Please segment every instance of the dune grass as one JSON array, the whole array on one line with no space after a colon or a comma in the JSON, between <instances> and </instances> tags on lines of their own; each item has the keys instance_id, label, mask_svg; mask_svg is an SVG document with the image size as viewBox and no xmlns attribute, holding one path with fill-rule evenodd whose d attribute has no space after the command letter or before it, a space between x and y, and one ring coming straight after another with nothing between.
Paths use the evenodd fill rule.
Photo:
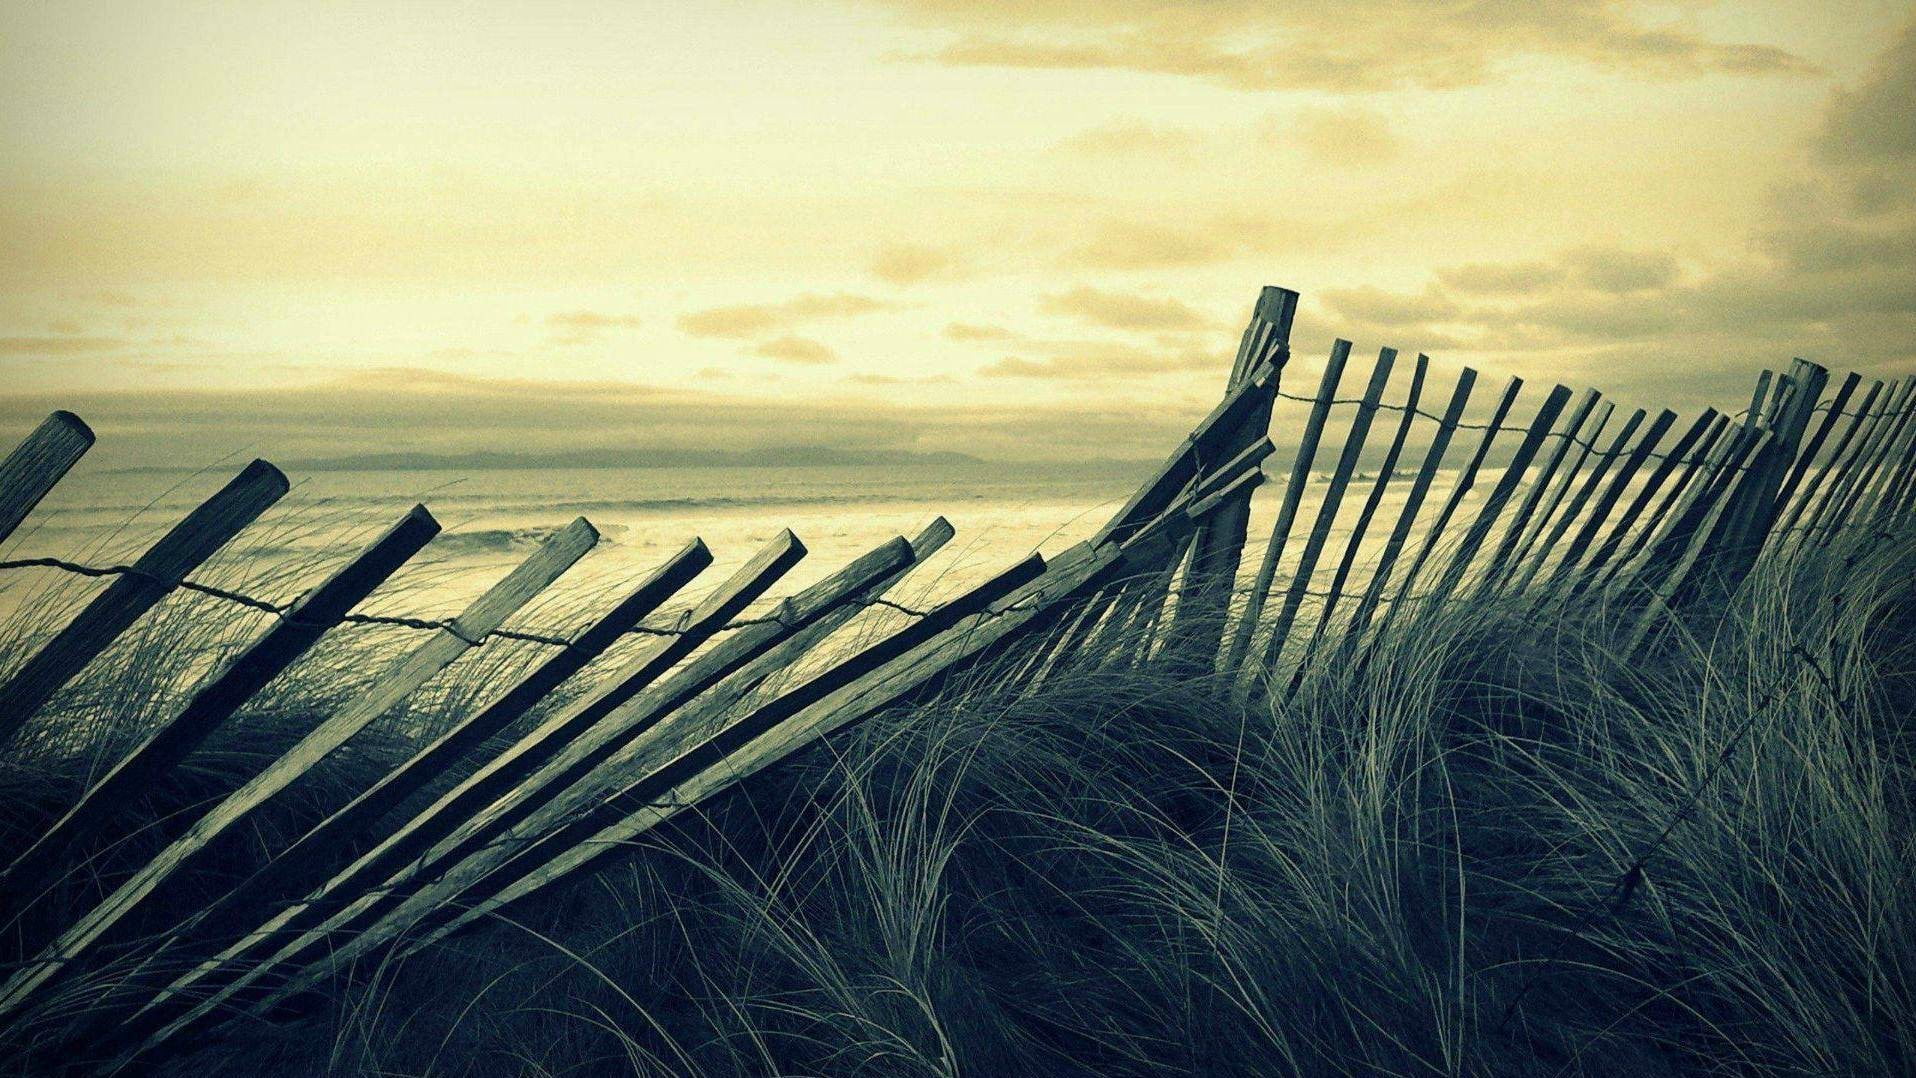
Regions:
<instances>
[{"instance_id":1,"label":"dune grass","mask_svg":"<svg viewBox=\"0 0 1916 1078\"><path fill-rule=\"evenodd\" d=\"M1074 657L1035 692L1009 693L985 670L921 706L881 716L646 835L632 857L510 909L500 921L332 985L294 1022L243 1024L165 1067L179 1074L1310 1074L1894 1074L1916 1069L1916 741L1916 534L1858 536L1800 558L1766 560L1728 608L1667 626L1647 651L1623 654L1633 612L1587 606L1553 612L1474 602L1399 620L1367 662L1320 661L1288 698L1234 705L1228 686L1175 660L1133 669L1102 648ZM273 698L321 712L328 698L322 677Z\"/></svg>"}]
</instances>

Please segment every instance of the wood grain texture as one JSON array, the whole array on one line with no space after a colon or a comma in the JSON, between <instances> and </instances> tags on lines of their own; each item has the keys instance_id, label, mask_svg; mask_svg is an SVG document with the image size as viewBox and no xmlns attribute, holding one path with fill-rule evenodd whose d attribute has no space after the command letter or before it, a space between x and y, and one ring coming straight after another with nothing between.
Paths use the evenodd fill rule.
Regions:
<instances>
[{"instance_id":1,"label":"wood grain texture","mask_svg":"<svg viewBox=\"0 0 1916 1078\"><path fill-rule=\"evenodd\" d=\"M1473 368L1462 368L1419 468L1413 477L1410 490L1374 567L1371 577L1344 633L1344 641L1337 650L1339 657L1347 657L1354 652L1377 611L1392 577L1396 562L1409 539L1430 490L1433 479L1440 469L1473 392L1477 374Z\"/></svg>"},{"instance_id":2,"label":"wood grain texture","mask_svg":"<svg viewBox=\"0 0 1916 1078\"><path fill-rule=\"evenodd\" d=\"M1283 602L1266 640L1262 666L1267 672L1275 668L1312 582L1319 561L1362 453L1375 415L1395 364L1396 350L1387 348L1381 351L1349 425L1334 471L1323 492L1314 522L1302 549Z\"/></svg>"},{"instance_id":3,"label":"wood grain texture","mask_svg":"<svg viewBox=\"0 0 1916 1078\"><path fill-rule=\"evenodd\" d=\"M1380 634L1403 613L1412 594L1411 589L1444 536L1452 519L1473 488L1478 473L1522 389L1523 381L1517 377L1507 381L1475 450L1460 472L1448 498L1426 531L1424 540L1399 583L1391 606L1379 620L1375 636Z\"/></svg>"},{"instance_id":4,"label":"wood grain texture","mask_svg":"<svg viewBox=\"0 0 1916 1078\"><path fill-rule=\"evenodd\" d=\"M1223 660L1226 669L1238 669L1249 654L1288 539L1293 528L1316 454L1351 348L1351 342L1337 339L1333 345L1296 450L1276 521L1246 598L1245 609L1233 629Z\"/></svg>"},{"instance_id":5,"label":"wood grain texture","mask_svg":"<svg viewBox=\"0 0 1916 1078\"><path fill-rule=\"evenodd\" d=\"M34 993L59 973L74 970L80 957L211 845L374 720L398 704L548 586L597 542L597 532L582 518L548 539L535 553L402 660L345 709L322 722L259 773L196 820L184 833L79 919L33 961L20 968L0 989L0 1017L30 1003Z\"/></svg>"},{"instance_id":6,"label":"wood grain texture","mask_svg":"<svg viewBox=\"0 0 1916 1078\"><path fill-rule=\"evenodd\" d=\"M96 441L94 433L78 416L66 411L54 411L0 463L0 543L9 538L31 511Z\"/></svg>"},{"instance_id":7,"label":"wood grain texture","mask_svg":"<svg viewBox=\"0 0 1916 1078\"><path fill-rule=\"evenodd\" d=\"M19 730L50 697L65 685L147 611L173 591L179 582L283 496L289 487L284 474L265 461L255 460L229 483L161 537L131 566L132 572L115 578L0 688L0 742Z\"/></svg>"},{"instance_id":8,"label":"wood grain texture","mask_svg":"<svg viewBox=\"0 0 1916 1078\"><path fill-rule=\"evenodd\" d=\"M166 775L231 715L308 650L360 602L403 565L439 532L439 525L422 506L417 506L362 552L313 589L253 643L202 682L185 704L83 794L80 800L8 867L0 881L0 892L11 894L39 881L75 843L89 837L107 815Z\"/></svg>"},{"instance_id":9,"label":"wood grain texture","mask_svg":"<svg viewBox=\"0 0 1916 1078\"><path fill-rule=\"evenodd\" d=\"M1484 574L1480 594L1491 595L1507 578L1512 562L1520 559L1529 547L1525 540L1536 533L1531 527L1540 506L1551 493L1563 489L1554 480L1563 462L1577 448L1583 448L1579 442L1582 429L1602 397L1596 390L1590 389L1582 394L1559 434L1559 440L1548 455L1528 493L1511 520Z\"/></svg>"}]
</instances>

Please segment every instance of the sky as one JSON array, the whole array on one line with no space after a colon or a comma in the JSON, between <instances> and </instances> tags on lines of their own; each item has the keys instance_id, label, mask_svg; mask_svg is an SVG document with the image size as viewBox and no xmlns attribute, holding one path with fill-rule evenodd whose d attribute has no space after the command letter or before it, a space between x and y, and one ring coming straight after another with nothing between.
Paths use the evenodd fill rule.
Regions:
<instances>
[{"instance_id":1,"label":"sky","mask_svg":"<svg viewBox=\"0 0 1916 1078\"><path fill-rule=\"evenodd\" d=\"M1430 354L1439 366L1600 388L1629 406L1737 405L1757 371L1797 356L1878 376L1916 371L1916 8L1909 2L1394 0L1131 2L1124 0L849 0L845 2L233 3L0 3L0 429L21 432L53 406L81 412L113 455L194 463L236 450L294 458L365 452L804 445L962 451L1003 459L1156 456L1217 399L1258 287L1276 283L1303 292L1291 378L1309 382L1333 338Z\"/></svg>"}]
</instances>

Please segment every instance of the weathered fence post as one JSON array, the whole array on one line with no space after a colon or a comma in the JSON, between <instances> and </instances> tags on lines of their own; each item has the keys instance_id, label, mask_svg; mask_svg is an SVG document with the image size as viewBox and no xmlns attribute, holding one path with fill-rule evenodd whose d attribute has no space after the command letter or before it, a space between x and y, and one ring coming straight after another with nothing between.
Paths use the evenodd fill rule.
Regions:
<instances>
[{"instance_id":1,"label":"weathered fence post","mask_svg":"<svg viewBox=\"0 0 1916 1078\"><path fill-rule=\"evenodd\" d=\"M182 579L281 498L289 487L285 476L265 461L255 460L226 486L184 518L135 561L128 572L117 577L0 688L0 742L27 724L35 712L148 610L173 591Z\"/></svg>"},{"instance_id":2,"label":"weathered fence post","mask_svg":"<svg viewBox=\"0 0 1916 1078\"><path fill-rule=\"evenodd\" d=\"M71 412L54 411L0 463L0 542L4 542L38 503L94 443L94 432Z\"/></svg>"},{"instance_id":3,"label":"weathered fence post","mask_svg":"<svg viewBox=\"0 0 1916 1078\"><path fill-rule=\"evenodd\" d=\"M1199 529L1169 634L1176 653L1217 658L1246 539L1252 494L1248 491L1221 507ZM1237 390L1255 369L1257 356L1268 357L1280 374L1290 356L1289 341L1299 296L1295 291L1267 286L1259 297L1252 318L1243 336L1229 389ZM1277 382L1272 389L1219 445L1220 461L1233 457L1262 440L1268 431Z\"/></svg>"}]
</instances>

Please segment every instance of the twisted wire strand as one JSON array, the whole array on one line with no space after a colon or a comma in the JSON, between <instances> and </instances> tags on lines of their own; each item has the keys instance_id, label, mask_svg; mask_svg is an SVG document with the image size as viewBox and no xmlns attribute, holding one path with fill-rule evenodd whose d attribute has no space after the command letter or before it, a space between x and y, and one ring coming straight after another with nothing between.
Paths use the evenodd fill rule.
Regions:
<instances>
[{"instance_id":1,"label":"twisted wire strand","mask_svg":"<svg viewBox=\"0 0 1916 1078\"><path fill-rule=\"evenodd\" d=\"M1621 446L1607 450L1598 448L1594 439L1575 438L1569 431L1551 430L1545 437L1565 439L1588 450L1591 457L1600 460L1609 460L1631 455L1636 451L1633 446ZM1453 429L1499 433L1528 431L1528 425L1459 422L1453 425ZM1912 411L1911 406L1894 409L1872 409L1865 411L1843 411L1837 414L1853 418L1898 418ZM1380 410L1401 413L1408 412L1441 424L1444 417L1419 407L1415 408L1380 401L1373 406ZM1318 398L1310 395L1289 393L1275 390L1275 397L1301 403L1318 403ZM1331 397L1327 402L1331 406L1362 406L1365 402L1360 398ZM1644 458L1659 461L1677 459L1680 463L1691 459L1661 452L1650 451L1643 454ZM1834 401L1824 401L1811 408L1812 413L1829 412ZM1748 408L1728 415L1732 421L1748 416ZM1748 465L1735 465L1734 470L1747 471Z\"/></svg>"},{"instance_id":2,"label":"twisted wire strand","mask_svg":"<svg viewBox=\"0 0 1916 1078\"><path fill-rule=\"evenodd\" d=\"M279 603L229 589L190 580L175 580L128 565L94 566L53 557L35 557L0 561L0 571L34 568L48 568L87 578L130 576L209 597L296 622L297 603ZM348 613L338 620L342 624L400 627L420 631L446 631L475 646L493 638L563 648L572 647L575 642L562 636L501 628L474 638L463 634L455 619L437 619L412 616ZM916 618L925 618L932 612L880 597L851 597L836 604L888 608ZM797 627L777 611L771 614L730 620L714 632L722 632L769 624L790 628ZM624 634L660 638L684 636L687 629L636 625L623 630ZM1023 607L1012 607L985 612L991 616L1003 616Z\"/></svg>"}]
</instances>

